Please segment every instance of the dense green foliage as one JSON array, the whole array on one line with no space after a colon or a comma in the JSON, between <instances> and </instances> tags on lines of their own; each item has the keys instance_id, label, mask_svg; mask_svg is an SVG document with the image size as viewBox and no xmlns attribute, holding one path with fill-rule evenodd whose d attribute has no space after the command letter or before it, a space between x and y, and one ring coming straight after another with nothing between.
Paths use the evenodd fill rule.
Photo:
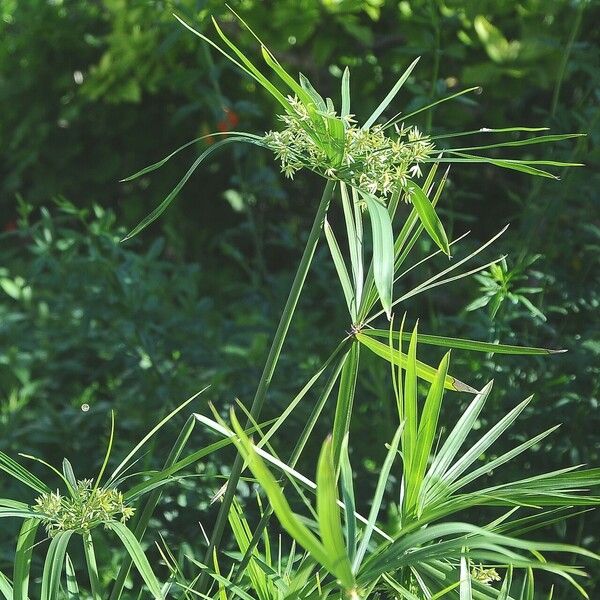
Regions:
<instances>
[{"instance_id":1,"label":"dense green foliage","mask_svg":"<svg viewBox=\"0 0 600 600\"><path fill-rule=\"evenodd\" d=\"M124 185L117 181L193 137L217 130L242 129L261 133L273 127L271 98L218 57L209 53L170 16L173 9L202 28L208 25L207 14L225 15L218 2L15 2L1 1L0 98L1 105L0 196L3 216L0 329L4 341L0 364L2 450L32 452L56 464L67 455L82 473L99 469L110 407L118 411L118 447L125 449L173 407L210 382L210 400L223 407L235 397L250 399L318 194L319 181L304 177L286 189L266 153L242 147L225 153L185 189L174 208L138 242L119 245L124 230L116 222L132 226L172 188L188 164L180 156L152 175ZM419 317L422 331L484 340L568 349L564 356L519 358L463 354L453 359L453 372L479 388L493 376L500 385L478 426L490 425L527 394L536 392L535 404L524 412L521 426L496 451L562 421L560 432L529 456L526 468L536 472L574 463L598 464L599 322L598 124L599 68L593 2L318 1L300 2L233 2L285 64L306 73L319 89L333 96L344 67L351 67L353 112L364 118L415 56L422 55L418 77L410 78L399 98L405 113L472 84L483 89L423 114L418 125L432 134L517 124L588 133L586 138L556 145L550 158L586 162L586 169L566 171L559 185L490 167L453 165L439 210L451 238L473 229L463 248L474 248L510 220L511 226L496 248L509 257L477 279L463 280L407 305L409 316ZM267 416L276 415L331 349L325 338L339 339L348 318L328 293L335 270L318 253L307 295L303 298L287 345ZM362 401L355 406L353 448L367 472L377 472L386 452L379 442L393 434L387 385L382 384L382 365L365 357ZM198 468L208 483L167 492L150 530L174 542L185 538L183 519L211 519L216 510L208 505L231 455L219 456ZM553 533L597 551L598 516L581 515ZM226 14L227 31L252 56L254 41ZM359 503L372 497L376 476L356 482ZM464 407L446 400L443 418L450 425ZM504 468L508 480L522 475L522 463ZM6 564L12 560L12 547L3 543L0 558ZM522 158L537 158L535 147L513 153ZM308 466L316 463L316 446L303 458ZM150 454L144 466L155 467L164 458ZM323 433L331 428L332 413L318 426ZM423 239L418 250L429 251L433 242ZM60 195L59 208L43 209ZM171 438L183 423L172 421Z\"/></svg>"}]
</instances>

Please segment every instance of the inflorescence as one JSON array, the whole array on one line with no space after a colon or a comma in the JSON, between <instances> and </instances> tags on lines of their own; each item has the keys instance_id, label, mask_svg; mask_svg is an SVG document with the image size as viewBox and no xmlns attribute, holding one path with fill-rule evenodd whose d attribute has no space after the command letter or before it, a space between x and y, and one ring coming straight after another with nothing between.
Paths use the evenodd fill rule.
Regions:
<instances>
[{"instance_id":1,"label":"inflorescence","mask_svg":"<svg viewBox=\"0 0 600 600\"><path fill-rule=\"evenodd\" d=\"M72 496L62 496L58 491L45 493L36 499L33 509L44 517L42 521L49 536L53 536L64 531L88 532L96 526L110 522L119 521L123 523L133 516L134 508L126 506L122 493L114 489L94 488L92 480L82 480L77 482Z\"/></svg>"},{"instance_id":2,"label":"inflorescence","mask_svg":"<svg viewBox=\"0 0 600 600\"><path fill-rule=\"evenodd\" d=\"M429 138L421 133L416 127L394 126L397 136L394 140L386 135L383 127L379 125L366 129L356 126L353 116L339 117L330 109L326 116L342 119L345 130L343 155L340 166L333 166L325 151L315 140L318 136L314 129L307 108L296 98L289 97L289 101L295 113L278 116L286 127L281 131L271 131L265 134L263 140L281 162L281 171L290 178L304 166L329 178L341 180L368 193L385 197L398 189L406 186L409 179L421 176L421 164L429 158L434 151L434 147Z\"/></svg>"}]
</instances>

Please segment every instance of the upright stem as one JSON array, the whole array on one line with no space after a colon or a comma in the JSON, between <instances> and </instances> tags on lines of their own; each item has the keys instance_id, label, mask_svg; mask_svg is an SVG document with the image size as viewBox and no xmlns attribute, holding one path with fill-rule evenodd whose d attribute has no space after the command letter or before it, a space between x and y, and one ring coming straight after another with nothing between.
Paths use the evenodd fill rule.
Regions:
<instances>
[{"instance_id":1,"label":"upright stem","mask_svg":"<svg viewBox=\"0 0 600 600\"><path fill-rule=\"evenodd\" d=\"M251 419L258 420L290 325L320 237L324 221L332 196L335 184L333 180L328 180L323 192L319 206L299 265L295 276L266 361L250 410ZM204 560L204 564L210 564L214 550L220 542L228 519L228 514L233 500L244 462L239 452L234 462L228 483ZM208 573L204 571L198 582L198 589L203 592L208 579Z\"/></svg>"}]
</instances>

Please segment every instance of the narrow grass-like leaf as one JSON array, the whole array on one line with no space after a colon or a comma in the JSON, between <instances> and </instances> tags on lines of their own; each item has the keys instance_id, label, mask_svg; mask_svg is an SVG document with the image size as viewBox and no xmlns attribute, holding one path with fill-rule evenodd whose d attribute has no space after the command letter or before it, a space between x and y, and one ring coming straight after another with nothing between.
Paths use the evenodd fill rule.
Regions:
<instances>
[{"instance_id":1,"label":"narrow grass-like leaf","mask_svg":"<svg viewBox=\"0 0 600 600\"><path fill-rule=\"evenodd\" d=\"M514 126L516 127L498 128L491 128L483 127L479 129L460 132L456 132L445 134L440 134L432 137L432 139L446 139L450 138L461 137L478 134L487 134L506 133L523 132L532 133L544 131L548 131L549 127L532 127Z\"/></svg>"},{"instance_id":2,"label":"narrow grass-like leaf","mask_svg":"<svg viewBox=\"0 0 600 600\"><path fill-rule=\"evenodd\" d=\"M79 600L80 598L79 588L73 563L72 562L68 553L67 553L65 557L66 588L67 592L67 596L68 600Z\"/></svg>"},{"instance_id":3,"label":"narrow grass-like leaf","mask_svg":"<svg viewBox=\"0 0 600 600\"><path fill-rule=\"evenodd\" d=\"M360 343L354 342L351 346L343 366L340 381L334 421L332 443L334 464L337 472L339 466L340 454L343 441L348 435L352 413L358 372L360 349Z\"/></svg>"},{"instance_id":4,"label":"narrow grass-like leaf","mask_svg":"<svg viewBox=\"0 0 600 600\"><path fill-rule=\"evenodd\" d=\"M380 342L367 335L362 331L356 334L356 338L365 346L374 353L388 361L405 369L407 364L407 359L406 355L396 350L390 349L389 345ZM471 393L477 393L477 390L450 375L447 375L444 382L444 388L453 391L459 391ZM436 369L418 360L417 359L416 368L417 376L422 379L431 383L435 380L436 373Z\"/></svg>"},{"instance_id":5,"label":"narrow grass-like leaf","mask_svg":"<svg viewBox=\"0 0 600 600\"><path fill-rule=\"evenodd\" d=\"M471 576L468 557L463 553L460 560L460 577L459 596L459 600L473 600L473 595L471 581Z\"/></svg>"},{"instance_id":6,"label":"narrow grass-like leaf","mask_svg":"<svg viewBox=\"0 0 600 600\"><path fill-rule=\"evenodd\" d=\"M93 600L103 600L103 597L100 583L99 574L93 541L92 537L90 532L87 532L82 535L84 552L90 585Z\"/></svg>"},{"instance_id":7,"label":"narrow grass-like leaf","mask_svg":"<svg viewBox=\"0 0 600 600\"><path fill-rule=\"evenodd\" d=\"M215 132L193 139L179 147L164 158L148 166L143 168L135 173L120 180L121 183L132 181L160 168L180 152L189 147L202 141L212 138L221 136L242 135L247 135L243 132L231 131L225 132Z\"/></svg>"},{"instance_id":8,"label":"narrow grass-like leaf","mask_svg":"<svg viewBox=\"0 0 600 600\"><path fill-rule=\"evenodd\" d=\"M162 202L131 230L121 241L123 242L132 238L161 216L170 205L195 171L203 161L216 151L226 145L236 142L242 142L263 145L258 137L245 134L227 138L216 142L201 153L178 183Z\"/></svg>"},{"instance_id":9,"label":"narrow grass-like leaf","mask_svg":"<svg viewBox=\"0 0 600 600\"><path fill-rule=\"evenodd\" d=\"M373 112L369 118L365 122L362 128L365 130L370 128L393 100L412 72L419 61L420 57L417 57L408 67L401 76L384 99Z\"/></svg>"},{"instance_id":10,"label":"narrow grass-like leaf","mask_svg":"<svg viewBox=\"0 0 600 600\"><path fill-rule=\"evenodd\" d=\"M133 457L146 443L150 439L168 422L177 414L194 400L208 388L207 386L195 394L187 400L178 406L168 414L143 437L114 470L106 485L108 485L116 479L117 477L129 463Z\"/></svg>"},{"instance_id":11,"label":"narrow grass-like leaf","mask_svg":"<svg viewBox=\"0 0 600 600\"><path fill-rule=\"evenodd\" d=\"M362 224L360 210L354 211L353 201L349 197L347 185L343 181L340 185L343 211L344 215L353 277L356 310L360 307L362 299L363 281L363 251Z\"/></svg>"},{"instance_id":12,"label":"narrow grass-like leaf","mask_svg":"<svg viewBox=\"0 0 600 600\"><path fill-rule=\"evenodd\" d=\"M40 494L48 493L50 490L47 485L21 465L8 456L4 452L0 451L0 469L9 475Z\"/></svg>"},{"instance_id":13,"label":"narrow grass-like leaf","mask_svg":"<svg viewBox=\"0 0 600 600\"><path fill-rule=\"evenodd\" d=\"M163 596L161 587L140 544L128 527L122 523L118 522L110 522L106 524L106 528L111 530L118 536L127 552L131 558L138 571L155 600L162 600Z\"/></svg>"},{"instance_id":14,"label":"narrow grass-like leaf","mask_svg":"<svg viewBox=\"0 0 600 600\"><path fill-rule=\"evenodd\" d=\"M407 187L410 194L410 199L418 214L421 222L424 228L435 243L447 256L450 256L450 252L447 235L440 220L435 211L434 207L424 191L419 185L412 181L409 181Z\"/></svg>"},{"instance_id":15,"label":"narrow grass-like leaf","mask_svg":"<svg viewBox=\"0 0 600 600\"><path fill-rule=\"evenodd\" d=\"M417 501L426 470L428 461L432 453L444 391L444 381L448 370L450 355L448 352L443 358L437 370L436 377L430 388L424 404L416 437L416 445L410 477L406 480L406 505L410 511L416 506Z\"/></svg>"},{"instance_id":16,"label":"narrow grass-like leaf","mask_svg":"<svg viewBox=\"0 0 600 600\"><path fill-rule=\"evenodd\" d=\"M323 546L336 568L333 572L342 584L345 590L351 590L354 585L354 579L350 562L345 547L337 495L337 484L336 469L334 465L331 436L323 444L319 458L317 470L317 512L320 534Z\"/></svg>"},{"instance_id":17,"label":"narrow grass-like leaf","mask_svg":"<svg viewBox=\"0 0 600 600\"><path fill-rule=\"evenodd\" d=\"M355 512L356 509L355 502L352 467L350 462L348 448L348 435L342 442L342 448L340 460L340 467L342 496L345 508L345 522L346 544L349 560L353 562L356 551L356 529L357 531Z\"/></svg>"},{"instance_id":18,"label":"narrow grass-like leaf","mask_svg":"<svg viewBox=\"0 0 600 600\"><path fill-rule=\"evenodd\" d=\"M101 480L103 476L109 460L111 453L114 439L115 423L114 411L111 410L111 424L109 438L105 455L103 462L97 477L94 489L97 489L100 484Z\"/></svg>"},{"instance_id":19,"label":"narrow grass-like leaf","mask_svg":"<svg viewBox=\"0 0 600 600\"><path fill-rule=\"evenodd\" d=\"M511 564L507 570L506 574L501 587L500 592L498 596L498 600L508 600L510 591L512 584L513 568Z\"/></svg>"},{"instance_id":20,"label":"narrow grass-like leaf","mask_svg":"<svg viewBox=\"0 0 600 600\"><path fill-rule=\"evenodd\" d=\"M372 195L360 192L368 207L371 222L373 241L373 269L375 284L377 288L382 305L389 319L391 315L394 266L394 240L391 220L387 209Z\"/></svg>"},{"instance_id":21,"label":"narrow grass-like leaf","mask_svg":"<svg viewBox=\"0 0 600 600\"><path fill-rule=\"evenodd\" d=\"M452 152L460 152L491 149L509 147L517 147L545 143L556 142L579 137L585 137L587 134L576 133L578 134L558 134L539 136L526 139L500 142L493 144L456 148L452 148Z\"/></svg>"},{"instance_id":22,"label":"narrow grass-like leaf","mask_svg":"<svg viewBox=\"0 0 600 600\"><path fill-rule=\"evenodd\" d=\"M399 113L386 122L383 128L387 128L401 121L405 121L420 113L428 110L440 104L472 92L479 89L479 86L474 86L437 100L411 112L405 114Z\"/></svg>"},{"instance_id":23,"label":"narrow grass-like leaf","mask_svg":"<svg viewBox=\"0 0 600 600\"><path fill-rule=\"evenodd\" d=\"M0 572L0 595L6 600L13 600L13 589L11 585L9 580Z\"/></svg>"},{"instance_id":24,"label":"narrow grass-like leaf","mask_svg":"<svg viewBox=\"0 0 600 600\"><path fill-rule=\"evenodd\" d=\"M380 472L376 488L371 505L367 524L363 533L363 537L356 553L352 566L352 570L356 574L360 569L371 539L379 513L385 490L389 477L390 472L397 454L398 449L404 426L403 422L397 429L391 443Z\"/></svg>"},{"instance_id":25,"label":"narrow grass-like leaf","mask_svg":"<svg viewBox=\"0 0 600 600\"><path fill-rule=\"evenodd\" d=\"M418 322L416 323L412 333L409 345L405 370L404 391L404 426L402 436L402 450L404 473L405 479L412 480L417 439L418 421L417 394L417 360L416 355ZM433 380L437 379L437 373Z\"/></svg>"},{"instance_id":26,"label":"narrow grass-like leaf","mask_svg":"<svg viewBox=\"0 0 600 600\"><path fill-rule=\"evenodd\" d=\"M327 567L331 572L335 572L335 566L330 561L327 553L323 545L316 537L293 513L278 483L263 462L252 443L245 434L234 413L231 412L231 421L237 437L234 442L242 454L249 467L267 494L270 504L284 529L306 550L320 563Z\"/></svg>"},{"instance_id":27,"label":"narrow grass-like leaf","mask_svg":"<svg viewBox=\"0 0 600 600\"><path fill-rule=\"evenodd\" d=\"M348 309L353 321L356 318L357 304L352 285L346 266L337 241L331 227L326 219L324 223L324 230L326 238L337 274L342 288Z\"/></svg>"},{"instance_id":28,"label":"narrow grass-like leaf","mask_svg":"<svg viewBox=\"0 0 600 600\"><path fill-rule=\"evenodd\" d=\"M23 523L17 540L13 570L13 588L14 600L27 600L28 596L29 581L32 553L37 531L40 521L36 519L26 519Z\"/></svg>"},{"instance_id":29,"label":"narrow grass-like leaf","mask_svg":"<svg viewBox=\"0 0 600 600\"><path fill-rule=\"evenodd\" d=\"M566 352L565 350L555 350L543 348L518 346L488 342L424 334L418 334L418 344L424 344L438 346L446 348L458 349L495 354L522 355L547 355ZM375 329L364 329L363 334L377 338L386 338L390 336L388 330ZM402 335L404 341L410 340L410 333L406 332ZM396 340L398 337L398 333L394 332L392 334Z\"/></svg>"},{"instance_id":30,"label":"narrow grass-like leaf","mask_svg":"<svg viewBox=\"0 0 600 600\"><path fill-rule=\"evenodd\" d=\"M46 556L43 570L40 600L57 600L58 596L61 575L64 563L67 546L74 531L63 531L55 535L51 540Z\"/></svg>"},{"instance_id":31,"label":"narrow grass-like leaf","mask_svg":"<svg viewBox=\"0 0 600 600\"><path fill-rule=\"evenodd\" d=\"M350 72L347 66L342 74L341 85L341 117L347 117L350 113L351 105L350 86L349 88L350 78Z\"/></svg>"},{"instance_id":32,"label":"narrow grass-like leaf","mask_svg":"<svg viewBox=\"0 0 600 600\"><path fill-rule=\"evenodd\" d=\"M485 403L492 388L493 383L489 382L475 397L471 402L453 429L448 435L446 440L442 447L436 455L431 465L425 478L424 485L426 487L438 484L451 464L471 430Z\"/></svg>"}]
</instances>

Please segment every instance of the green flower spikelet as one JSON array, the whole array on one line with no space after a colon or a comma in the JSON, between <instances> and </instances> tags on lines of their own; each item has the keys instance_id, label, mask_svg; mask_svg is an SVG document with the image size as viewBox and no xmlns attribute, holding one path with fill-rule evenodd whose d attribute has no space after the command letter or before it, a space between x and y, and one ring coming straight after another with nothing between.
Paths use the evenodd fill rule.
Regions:
<instances>
[{"instance_id":1,"label":"green flower spikelet","mask_svg":"<svg viewBox=\"0 0 600 600\"><path fill-rule=\"evenodd\" d=\"M133 516L135 508L126 506L122 493L114 489L94 488L92 480L80 480L73 492L73 496L62 496L58 491L41 494L36 500L33 509L44 517L42 521L50 538L62 531L76 531L81 533L88 532L98 525L116 521L125 522Z\"/></svg>"},{"instance_id":2,"label":"green flower spikelet","mask_svg":"<svg viewBox=\"0 0 600 600\"><path fill-rule=\"evenodd\" d=\"M352 115L340 118L331 109L326 116L342 119L345 129L343 157L340 166L333 166L322 147L315 140L317 133L313 131L310 116L304 105L296 97L288 97L294 113L278 116L286 127L281 131L268 131L262 140L275 154L281 165L281 171L291 179L296 172L305 167L331 179L338 179L371 194L375 194L385 197L397 190L398 186L405 187L409 179L421 176L421 164L429 158L435 149L429 138L425 136L415 127L395 126L396 138L386 136L383 127L378 125L367 129L356 126Z\"/></svg>"}]
</instances>

